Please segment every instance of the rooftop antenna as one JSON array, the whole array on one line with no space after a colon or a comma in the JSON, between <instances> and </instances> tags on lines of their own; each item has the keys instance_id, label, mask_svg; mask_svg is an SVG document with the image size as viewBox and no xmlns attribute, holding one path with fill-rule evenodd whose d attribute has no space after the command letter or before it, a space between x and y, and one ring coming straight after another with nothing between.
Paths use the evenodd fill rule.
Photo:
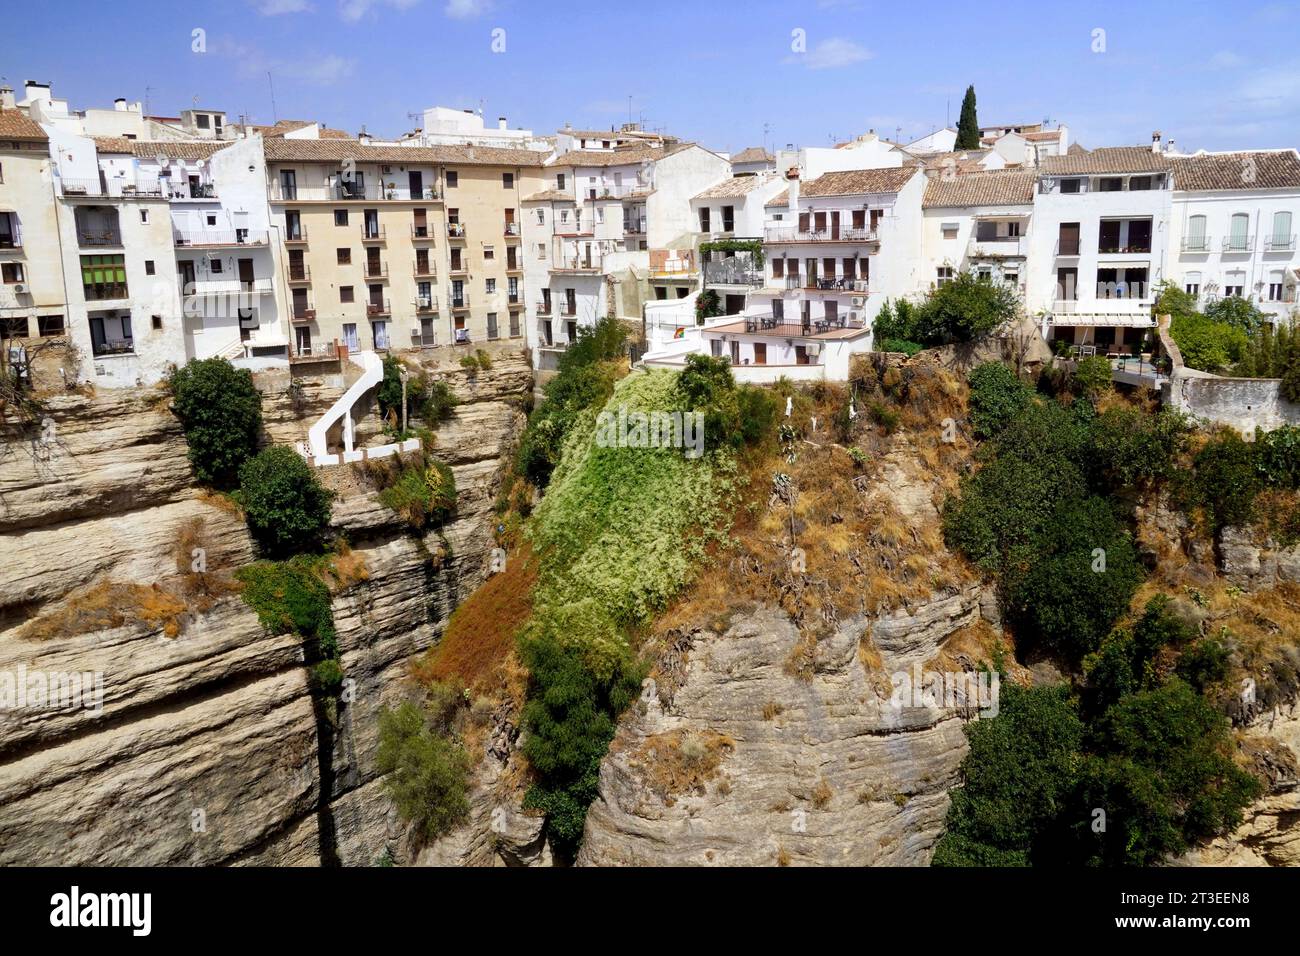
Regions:
<instances>
[{"instance_id":1,"label":"rooftop antenna","mask_svg":"<svg viewBox=\"0 0 1300 956\"><path fill-rule=\"evenodd\" d=\"M273 117L273 125L278 123L278 110L275 101L272 74L268 69L267 73Z\"/></svg>"},{"instance_id":2,"label":"rooftop antenna","mask_svg":"<svg viewBox=\"0 0 1300 956\"><path fill-rule=\"evenodd\" d=\"M147 116L151 115L151 94L152 86L145 86L145 102L144 115Z\"/></svg>"},{"instance_id":3,"label":"rooftop antenna","mask_svg":"<svg viewBox=\"0 0 1300 956\"><path fill-rule=\"evenodd\" d=\"M633 122L633 97L630 93L628 96L629 111L628 114L628 120L629 124Z\"/></svg>"},{"instance_id":4,"label":"rooftop antenna","mask_svg":"<svg viewBox=\"0 0 1300 956\"><path fill-rule=\"evenodd\" d=\"M896 142L902 142L901 131L901 126L896 126Z\"/></svg>"},{"instance_id":5,"label":"rooftop antenna","mask_svg":"<svg viewBox=\"0 0 1300 956\"><path fill-rule=\"evenodd\" d=\"M765 154L767 151L767 147L770 131L770 123L766 121L763 125L763 137L762 146Z\"/></svg>"}]
</instances>

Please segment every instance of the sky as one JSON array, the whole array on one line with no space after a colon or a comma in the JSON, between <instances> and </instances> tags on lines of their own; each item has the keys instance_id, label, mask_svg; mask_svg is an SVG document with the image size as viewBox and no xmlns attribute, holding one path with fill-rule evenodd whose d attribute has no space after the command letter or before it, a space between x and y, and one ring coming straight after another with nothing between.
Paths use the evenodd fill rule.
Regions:
<instances>
[{"instance_id":1,"label":"sky","mask_svg":"<svg viewBox=\"0 0 1300 956\"><path fill-rule=\"evenodd\" d=\"M563 125L603 129L630 119L725 152L752 146L825 146L873 129L886 138L914 139L956 121L965 87L974 84L981 123L1064 122L1083 146L1150 143L1153 129L1174 138L1180 151L1300 146L1300 2L1153 0L1075 4L1005 0L987 2L828 0L702 0L625 3L535 0L208 0L204 3L61 0L47 9L31 4L7 18L0 39L0 76L20 93L24 80L46 81L76 109L110 105L115 97L145 101L151 114L172 116L193 104L268 125L277 118L316 120L336 128L390 138L421 124L412 114L434 105L481 109L490 126L503 114L511 125L549 134Z\"/></svg>"}]
</instances>

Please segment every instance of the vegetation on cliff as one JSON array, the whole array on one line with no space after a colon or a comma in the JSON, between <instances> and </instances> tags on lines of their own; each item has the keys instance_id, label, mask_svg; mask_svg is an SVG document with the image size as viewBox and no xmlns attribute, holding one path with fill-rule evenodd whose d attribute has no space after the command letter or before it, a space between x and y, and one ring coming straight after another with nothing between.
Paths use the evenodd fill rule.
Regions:
<instances>
[{"instance_id":1,"label":"vegetation on cliff","mask_svg":"<svg viewBox=\"0 0 1300 956\"><path fill-rule=\"evenodd\" d=\"M174 371L169 380L173 411L181 421L195 474L199 482L221 489L232 489L238 480L240 467L255 454L260 440L261 418L261 398L248 369L237 369L224 357L191 361Z\"/></svg>"}]
</instances>

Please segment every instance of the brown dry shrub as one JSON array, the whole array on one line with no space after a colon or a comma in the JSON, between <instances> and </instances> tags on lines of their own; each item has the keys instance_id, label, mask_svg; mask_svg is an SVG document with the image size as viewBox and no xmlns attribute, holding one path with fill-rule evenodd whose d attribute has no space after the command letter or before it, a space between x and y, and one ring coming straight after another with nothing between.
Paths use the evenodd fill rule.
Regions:
<instances>
[{"instance_id":1,"label":"brown dry shrub","mask_svg":"<svg viewBox=\"0 0 1300 956\"><path fill-rule=\"evenodd\" d=\"M690 731L676 730L646 738L633 759L645 769L647 782L660 796L666 798L685 793L704 793L706 783L716 775L723 761L735 748L735 740L727 735L710 731Z\"/></svg>"}]
</instances>

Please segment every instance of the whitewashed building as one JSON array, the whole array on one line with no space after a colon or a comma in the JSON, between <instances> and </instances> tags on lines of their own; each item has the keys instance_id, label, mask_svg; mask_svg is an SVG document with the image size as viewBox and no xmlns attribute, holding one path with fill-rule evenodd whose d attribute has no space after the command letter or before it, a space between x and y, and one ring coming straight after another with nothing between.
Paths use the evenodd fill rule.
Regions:
<instances>
[{"instance_id":1,"label":"whitewashed building","mask_svg":"<svg viewBox=\"0 0 1300 956\"><path fill-rule=\"evenodd\" d=\"M1012 285L1020 296L1024 297L1033 217L1036 176L1033 171L1013 169L988 172L971 172L948 176L930 176L923 199L922 254L925 263L923 275L931 285L940 285L964 270Z\"/></svg>"},{"instance_id":2,"label":"whitewashed building","mask_svg":"<svg viewBox=\"0 0 1300 956\"><path fill-rule=\"evenodd\" d=\"M1276 321L1290 314L1296 302L1297 272L1297 223L1300 219L1300 159L1294 149L1169 156L1173 173L1172 214L1168 275L1204 304L1224 295L1250 298Z\"/></svg>"}]
</instances>

